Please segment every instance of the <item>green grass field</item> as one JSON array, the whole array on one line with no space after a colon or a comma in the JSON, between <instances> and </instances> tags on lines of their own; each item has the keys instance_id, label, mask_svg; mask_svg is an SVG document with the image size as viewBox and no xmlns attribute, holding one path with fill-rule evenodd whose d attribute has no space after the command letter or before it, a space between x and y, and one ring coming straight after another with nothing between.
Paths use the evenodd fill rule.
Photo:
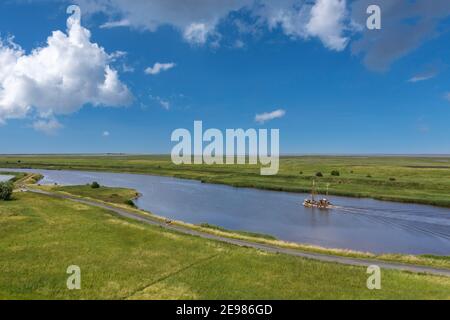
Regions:
<instances>
[{"instance_id":1,"label":"green grass field","mask_svg":"<svg viewBox=\"0 0 450 320\"><path fill-rule=\"evenodd\" d=\"M167 299L328 299L450 299L450 279L395 271L382 271L382 290L371 291L366 288L367 273L364 268L345 266L262 252L253 249L241 248L200 238L180 234L118 217L104 210L65 200L27 193L15 193L13 201L0 202L0 295L0 299ZM66 270L69 265L77 265L81 267L82 289L71 291L66 288Z\"/></svg>"},{"instance_id":2,"label":"green grass field","mask_svg":"<svg viewBox=\"0 0 450 320\"><path fill-rule=\"evenodd\" d=\"M301 157L282 157L279 174L275 176L260 176L259 166L237 165L190 165L176 166L172 164L169 156L65 156L0 156L0 168L36 168L103 171L137 173L161 175L201 180L205 182L226 184L241 187L248 187L295 192L309 192L312 184L312 180L317 180L320 191L325 192L326 183L330 183L330 193L336 195L359 197L369 197L379 199L406 202L412 202L450 207L450 157L324 157L307 156ZM335 177L330 174L334 170L339 171L340 175ZM317 172L322 172L323 177L316 177Z\"/></svg>"}]
</instances>

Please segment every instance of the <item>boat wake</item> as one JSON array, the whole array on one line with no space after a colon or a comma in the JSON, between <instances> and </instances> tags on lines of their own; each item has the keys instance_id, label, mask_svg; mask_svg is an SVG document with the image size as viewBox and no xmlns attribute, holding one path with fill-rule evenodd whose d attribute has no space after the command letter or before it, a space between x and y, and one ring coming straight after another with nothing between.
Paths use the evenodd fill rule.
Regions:
<instances>
[{"instance_id":1,"label":"boat wake","mask_svg":"<svg viewBox=\"0 0 450 320\"><path fill-rule=\"evenodd\" d=\"M408 231L415 232L445 239L450 241L450 217L437 217L419 216L404 210L394 210L390 209L388 210L382 209L349 207L333 206L333 209L337 212L341 212L346 214L350 214L362 217L378 223Z\"/></svg>"}]
</instances>

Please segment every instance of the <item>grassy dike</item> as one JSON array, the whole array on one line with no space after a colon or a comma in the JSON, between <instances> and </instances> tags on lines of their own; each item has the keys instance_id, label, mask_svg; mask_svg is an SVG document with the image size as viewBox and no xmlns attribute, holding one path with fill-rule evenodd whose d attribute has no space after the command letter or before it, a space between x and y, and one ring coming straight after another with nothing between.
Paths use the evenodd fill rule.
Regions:
<instances>
[{"instance_id":1,"label":"grassy dike","mask_svg":"<svg viewBox=\"0 0 450 320\"><path fill-rule=\"evenodd\" d=\"M423 299L450 299L450 279L446 278L395 271L382 271L382 290L372 292L366 288L367 275L365 268L326 263L283 255L271 254L247 248L242 248L200 238L180 234L119 217L108 211L69 201L28 193L14 193L14 200L0 203L0 299L40 298L49 299L166 299L170 298L203 299ZM82 290L70 291L66 289L67 267L74 264L80 266L82 277Z\"/></svg>"},{"instance_id":2,"label":"grassy dike","mask_svg":"<svg viewBox=\"0 0 450 320\"><path fill-rule=\"evenodd\" d=\"M327 248L314 245L296 243L279 240L275 237L265 234L236 230L228 230L224 228L206 223L202 223L198 225L191 224L181 221L171 221L171 224L211 234L228 238L243 240L279 247L292 249L309 252L355 258L374 260L374 263L379 260L400 263L432 267L450 269L450 256L420 255L390 254L377 255L369 252L361 252L343 249L339 249ZM94 189L89 186L39 186L38 189L64 195L69 195L77 198L90 200L122 208L144 217L149 217L164 223L167 219L139 209L134 206L130 206L129 201L135 198L137 194L135 190L120 188L102 187L98 189Z\"/></svg>"},{"instance_id":3,"label":"grassy dike","mask_svg":"<svg viewBox=\"0 0 450 320\"><path fill-rule=\"evenodd\" d=\"M261 176L259 166L239 165L173 165L169 156L97 156L55 155L51 156L0 156L0 168L30 168L99 171L122 172L160 175L199 180L204 182L225 184L240 187L248 187L293 192L310 192L312 180L316 180L320 191L324 192L327 184L330 183L330 194L355 197L366 197L384 200L426 204L450 207L450 157L406 157L348 156L344 157L330 156L316 156L282 157L280 161L280 170L277 176ZM330 175L334 170L339 172L339 176ZM320 172L322 177L315 176Z\"/></svg>"}]
</instances>

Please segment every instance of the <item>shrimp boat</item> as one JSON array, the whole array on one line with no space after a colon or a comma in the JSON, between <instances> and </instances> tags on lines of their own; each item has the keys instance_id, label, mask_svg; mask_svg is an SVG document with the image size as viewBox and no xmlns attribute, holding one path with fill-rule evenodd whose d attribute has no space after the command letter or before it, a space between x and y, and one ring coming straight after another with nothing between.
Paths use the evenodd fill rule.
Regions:
<instances>
[{"instance_id":1,"label":"shrimp boat","mask_svg":"<svg viewBox=\"0 0 450 320\"><path fill-rule=\"evenodd\" d=\"M323 199L316 200L316 188L315 181L313 181L312 191L311 194L311 198L307 199L304 200L303 205L304 207L311 208L326 209L330 209L332 206L331 202L326 198L321 198ZM328 196L328 192L329 184L327 184L327 198Z\"/></svg>"}]
</instances>

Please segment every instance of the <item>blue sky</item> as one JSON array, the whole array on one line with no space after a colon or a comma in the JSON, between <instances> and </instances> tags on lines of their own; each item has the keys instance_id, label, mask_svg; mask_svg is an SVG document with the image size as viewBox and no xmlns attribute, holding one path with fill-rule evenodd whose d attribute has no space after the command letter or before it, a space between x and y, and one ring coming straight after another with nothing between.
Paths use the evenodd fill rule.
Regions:
<instances>
[{"instance_id":1,"label":"blue sky","mask_svg":"<svg viewBox=\"0 0 450 320\"><path fill-rule=\"evenodd\" d=\"M450 101L446 98L450 88L450 19L450 5L441 0L423 10L426 1L377 1L382 9L382 31L359 30L355 23L364 22L366 1L324 0L336 2L331 13L338 15L329 27L321 23L311 24L315 3L285 0L281 4L264 0L256 10L251 0L233 1L233 6L204 4L200 1L187 8L172 0L172 6L161 5L155 0L152 8L138 0L128 8L125 1L84 0L76 2L82 9L81 29L90 30L89 46L65 50L67 29L66 1L10 1L0 3L0 32L3 43L0 50L0 153L91 153L114 152L139 153L169 153L173 145L170 140L171 132L178 128L192 128L194 120L202 120L205 128L280 128L281 153L450 153ZM283 110L283 116L261 124L255 121L255 115ZM75 83L70 90L58 87L58 76L67 75ZM48 45L47 38L57 29L63 33L60 45ZM156 74L145 73L156 63L175 65ZM73 49L74 56L68 60L53 57L50 52L68 52ZM2 55L20 53L25 62L2 60ZM115 71L109 82L102 78L106 67ZM64 63L71 60L81 69L75 72ZM33 54L32 49L51 47L55 50ZM99 58L96 62L84 57L85 51ZM315 18L329 19L330 10ZM77 88L83 88L83 94L77 94Z\"/></svg>"}]
</instances>

